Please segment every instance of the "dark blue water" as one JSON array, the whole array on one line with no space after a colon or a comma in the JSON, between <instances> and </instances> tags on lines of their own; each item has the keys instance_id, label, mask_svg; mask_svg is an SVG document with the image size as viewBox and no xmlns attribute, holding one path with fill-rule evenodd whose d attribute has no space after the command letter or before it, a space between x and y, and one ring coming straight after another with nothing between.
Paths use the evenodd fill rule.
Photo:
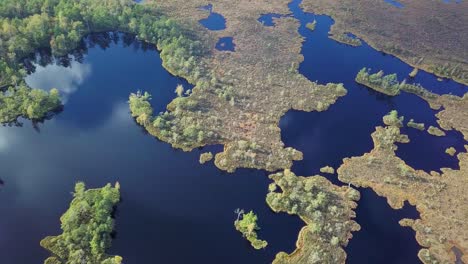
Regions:
<instances>
[{"instance_id":1,"label":"dark blue water","mask_svg":"<svg viewBox=\"0 0 468 264\"><path fill-rule=\"evenodd\" d=\"M140 44L127 46L120 41L102 44L108 49L104 50L97 44L82 55L82 63L71 61L69 68L56 65L41 67L27 81L34 87L61 87L66 99L65 110L53 119L40 125L36 131L26 120L23 127L0 127L0 174L4 184L0 191L0 240L1 264L41 264L49 254L39 246L39 241L46 236L60 234L60 216L68 207L75 182L84 180L89 187L100 187L109 182L121 182L122 202L118 207L116 227L117 235L110 253L122 255L126 263L269 263L278 251L290 251L294 249L297 234L304 224L300 219L284 214L274 214L264 202L270 181L262 171L240 170L234 174L224 174L211 164L201 166L198 161L199 155L203 150L196 150L190 153L174 150L170 145L157 141L134 122L129 113L127 102L129 93L140 89L153 93L152 105L161 111L175 95L174 90L177 85L185 82L168 74L162 67L158 53L153 49L142 50ZM253 209L259 216L260 238L268 240L269 246L265 250L255 251L234 228L235 208ZM220 147L210 147L215 150L219 152Z\"/></svg>"},{"instance_id":2,"label":"dark blue water","mask_svg":"<svg viewBox=\"0 0 468 264\"><path fill-rule=\"evenodd\" d=\"M304 161L294 163L293 171L299 175L317 175L321 167L330 165L336 168L340 166L344 157L360 156L374 148L370 134L375 131L376 126L382 125L382 116L395 108L406 117L406 121L412 118L427 125L436 125L435 112L423 100L414 95L404 93L396 97L390 97L371 90L354 82L357 71L364 67L370 67L377 71L381 69L388 73L397 73L402 81L413 69L395 57L376 51L366 44L356 48L328 39L328 33L334 21L327 16L319 16L303 12L299 6L300 0L294 0L290 5L293 16L300 20L301 24L299 32L305 39L302 52L305 60L300 66L300 72L309 79L324 84L328 82L343 83L348 90L348 94L326 111L321 113L314 112L310 113L290 111L281 119L282 138L286 145L298 149L304 153ZM399 226L398 221L403 218L416 218L418 214L414 207L408 206L401 210L392 210L384 198L377 197L375 193L368 189L360 189L362 197L357 210L357 222L362 226L362 230L356 233L347 248L348 256L348 263L420 263L417 257L418 248L413 231ZM428 171L447 167L458 168L458 160L446 154L445 149L450 146L455 146L459 151L463 150L464 141L460 132L449 131L446 137L435 137L423 132L409 128L403 128L402 132L409 135L412 143L399 145L397 155L404 159L410 166ZM447 80L440 83L434 75L422 71L412 80L439 94L449 93L462 95L468 91L466 86ZM312 32L304 26L315 19L317 23L316 29ZM335 175L328 177L336 184L341 185Z\"/></svg>"},{"instance_id":3,"label":"dark blue water","mask_svg":"<svg viewBox=\"0 0 468 264\"><path fill-rule=\"evenodd\" d=\"M126 263L269 263L278 251L293 251L299 230L304 225L298 218L272 212L264 202L269 182L265 173L251 170L239 170L234 174L223 174L211 164L202 166L198 162L199 150L188 153L178 151L146 134L130 117L126 102L131 91L144 90L152 92L155 112L163 111L166 105L174 96L174 89L179 84L190 87L185 81L170 75L161 66L161 61L156 51L137 42L124 44L120 41L91 46L80 62L69 62L71 67L48 66L37 70L27 81L33 86L44 88L59 87L66 98L65 110L58 116L35 129L27 121L24 127L0 127L0 174L4 185L0 191L0 248L3 263L40 263L48 255L38 244L43 237L60 233L59 217L67 209L75 181L83 180L91 187L99 187L108 182L120 181L122 188L122 198L117 217L117 235L110 253L122 255ZM299 69L307 78L321 82L343 82L348 89L349 94L323 113L306 113L291 111L280 121L285 143L304 152L305 161L295 163L294 170L298 175L314 175L324 165L340 166L343 157L362 155L373 147L370 134L381 121L382 115L395 108L405 116L427 124L435 124L434 112L418 97L408 94L392 97L384 96L354 83L354 76L363 67L382 69L389 73L397 72L402 79L411 71L410 67L395 58L376 51L365 44L357 49L328 39L327 33L332 23L331 18L302 13L296 0L290 6L294 14L301 22L300 32L306 39L303 50L304 60ZM391 210L384 199L367 189L361 189L362 197L357 210L357 220L364 230L356 232L347 249L349 263L418 263L414 232L397 224L398 220L405 217L416 218L417 214L412 206L400 210ZM463 141L459 133L451 132L445 138L436 138L415 130L403 129L412 139L411 144L402 144L398 152L411 166L427 170L439 168L443 166L456 167L456 159L444 154L445 146L454 145L459 151ZM266 250L254 251L233 227L235 217L233 210L239 207L247 210L254 209L259 216L260 237L270 242ZM466 87L450 81L438 82L433 75L420 71L415 81L438 93L464 94ZM312 32L305 28L305 23L317 20L316 30ZM219 28L226 21L218 19L213 25ZM335 176L329 176L332 181L340 185Z\"/></svg>"},{"instance_id":4,"label":"dark blue water","mask_svg":"<svg viewBox=\"0 0 468 264\"><path fill-rule=\"evenodd\" d=\"M404 8L404 5L401 3L397 1L393 0L383 0L387 3L389 3L389 4L398 8Z\"/></svg>"},{"instance_id":5,"label":"dark blue water","mask_svg":"<svg viewBox=\"0 0 468 264\"><path fill-rule=\"evenodd\" d=\"M273 26L275 25L273 20L274 18L278 18L282 17L281 15L277 14L265 14L261 16L260 17L258 20L260 22L265 26Z\"/></svg>"},{"instance_id":6,"label":"dark blue water","mask_svg":"<svg viewBox=\"0 0 468 264\"><path fill-rule=\"evenodd\" d=\"M220 50L221 51L235 51L235 45L233 41L233 37L222 37L224 38L220 38L216 45L216 49Z\"/></svg>"},{"instance_id":7,"label":"dark blue water","mask_svg":"<svg viewBox=\"0 0 468 264\"><path fill-rule=\"evenodd\" d=\"M209 15L207 18L200 20L200 23L205 27L210 30L214 31L223 30L226 28L226 21L224 17L220 14L212 11L213 7L211 3L209 5L201 7L202 9L207 10L211 13Z\"/></svg>"}]
</instances>

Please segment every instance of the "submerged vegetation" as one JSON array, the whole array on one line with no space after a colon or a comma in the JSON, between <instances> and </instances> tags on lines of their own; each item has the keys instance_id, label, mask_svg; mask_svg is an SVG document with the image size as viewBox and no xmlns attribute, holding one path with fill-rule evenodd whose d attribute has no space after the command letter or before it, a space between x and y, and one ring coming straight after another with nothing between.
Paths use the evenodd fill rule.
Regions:
<instances>
[{"instance_id":1,"label":"submerged vegetation","mask_svg":"<svg viewBox=\"0 0 468 264\"><path fill-rule=\"evenodd\" d=\"M120 200L119 183L114 188L109 184L102 188L98 189L90 189L86 190L84 183L77 183L73 194L74 198L71 203L69 209L60 217L63 234L56 236L50 236L45 238L40 242L41 246L50 251L54 255L45 260L44 264L70 264L74 263L113 264L121 264L123 259L119 256L110 256L106 254L106 250L111 246L111 236L114 226L114 221L112 217L112 213L116 205Z\"/></svg>"},{"instance_id":2,"label":"submerged vegetation","mask_svg":"<svg viewBox=\"0 0 468 264\"><path fill-rule=\"evenodd\" d=\"M292 264L327 263L345 264L346 254L343 248L348 244L348 240L352 237L351 232L357 231L361 228L353 219L355 215L356 202L361 198L358 191L350 187L345 186L341 187L334 185L325 178L321 176L301 177L288 170L268 176L275 181L270 186L266 201L274 212L285 212L299 216L307 224L300 232L297 244L297 248L291 255L284 252L278 253L273 263L278 264L288 263ZM278 192L280 187L283 192Z\"/></svg>"},{"instance_id":3,"label":"submerged vegetation","mask_svg":"<svg viewBox=\"0 0 468 264\"><path fill-rule=\"evenodd\" d=\"M234 223L236 230L242 233L242 234L251 244L254 248L258 250L264 248L268 245L267 241L262 240L258 239L257 231L260 229L257 223L258 218L256 214L252 211L245 213L241 210L237 209L239 210L234 211L237 213L237 218Z\"/></svg>"}]
</instances>

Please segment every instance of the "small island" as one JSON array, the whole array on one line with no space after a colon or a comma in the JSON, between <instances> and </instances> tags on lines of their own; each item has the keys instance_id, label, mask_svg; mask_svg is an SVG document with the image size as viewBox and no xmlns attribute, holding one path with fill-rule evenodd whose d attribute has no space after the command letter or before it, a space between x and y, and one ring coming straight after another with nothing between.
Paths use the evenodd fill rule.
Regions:
<instances>
[{"instance_id":1,"label":"small island","mask_svg":"<svg viewBox=\"0 0 468 264\"><path fill-rule=\"evenodd\" d=\"M105 251L111 247L111 236L114 226L114 219L111 217L115 207L120 200L120 186L117 182L114 188L109 184L102 188L86 190L84 182L76 183L73 199L68 210L60 217L63 234L56 236L49 236L43 239L40 243L41 246L51 252L52 256L46 259L44 264L69 264L71 263L122 264L122 257L118 256L109 256Z\"/></svg>"},{"instance_id":2,"label":"small island","mask_svg":"<svg viewBox=\"0 0 468 264\"><path fill-rule=\"evenodd\" d=\"M442 130L439 128L434 126L430 126L427 131L430 134L434 136L443 137L441 136L446 136L446 133Z\"/></svg>"},{"instance_id":3,"label":"small island","mask_svg":"<svg viewBox=\"0 0 468 264\"><path fill-rule=\"evenodd\" d=\"M329 166L325 166L325 167L320 168L320 172L323 173L333 174L335 173L335 169L333 167Z\"/></svg>"},{"instance_id":4,"label":"small island","mask_svg":"<svg viewBox=\"0 0 468 264\"><path fill-rule=\"evenodd\" d=\"M258 218L256 214L252 211L248 213L244 213L244 210L238 209L234 211L237 215L237 219L234 223L236 230L242 233L243 237L245 237L255 249L259 250L264 248L268 245L267 241L258 239L257 231L260 229L257 223Z\"/></svg>"},{"instance_id":5,"label":"small island","mask_svg":"<svg viewBox=\"0 0 468 264\"><path fill-rule=\"evenodd\" d=\"M446 149L445 152L446 153L449 155L453 157L456 153L456 149L454 147L450 147Z\"/></svg>"},{"instance_id":6,"label":"small island","mask_svg":"<svg viewBox=\"0 0 468 264\"><path fill-rule=\"evenodd\" d=\"M415 119L410 119L408 123L407 124L408 127L412 128L422 131L426 130L425 129L425 124L423 123L418 123L413 120Z\"/></svg>"},{"instance_id":7,"label":"small island","mask_svg":"<svg viewBox=\"0 0 468 264\"><path fill-rule=\"evenodd\" d=\"M213 158L213 154L210 152L205 152L207 153L202 153L200 156L199 160L200 164L205 164L207 162L211 161Z\"/></svg>"},{"instance_id":8,"label":"small island","mask_svg":"<svg viewBox=\"0 0 468 264\"><path fill-rule=\"evenodd\" d=\"M314 21L307 23L306 26L309 30L314 31L316 27L317 22L315 19Z\"/></svg>"}]
</instances>

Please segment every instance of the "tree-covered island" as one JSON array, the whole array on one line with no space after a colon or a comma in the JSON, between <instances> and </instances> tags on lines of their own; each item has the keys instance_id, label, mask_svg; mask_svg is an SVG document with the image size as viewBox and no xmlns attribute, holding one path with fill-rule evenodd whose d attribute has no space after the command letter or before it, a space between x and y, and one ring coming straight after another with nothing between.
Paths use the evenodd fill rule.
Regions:
<instances>
[{"instance_id":1,"label":"tree-covered island","mask_svg":"<svg viewBox=\"0 0 468 264\"><path fill-rule=\"evenodd\" d=\"M245 213L244 210L236 209L235 213L237 214L237 218L234 223L236 230L242 233L243 237L247 239L254 248L258 250L264 248L268 245L267 241L258 239L257 231L260 229L257 223L258 218L256 214L252 211Z\"/></svg>"},{"instance_id":2,"label":"tree-covered island","mask_svg":"<svg viewBox=\"0 0 468 264\"><path fill-rule=\"evenodd\" d=\"M85 184L80 182L76 184L73 199L68 210L60 217L62 234L57 236L50 236L45 238L40 242L41 246L51 252L52 256L46 259L44 264L121 264L123 259L119 256L109 256L105 251L111 246L112 234L114 227L114 221L112 214L116 205L120 200L120 187L118 182L114 188L109 184L102 188L96 189L86 189Z\"/></svg>"}]
</instances>

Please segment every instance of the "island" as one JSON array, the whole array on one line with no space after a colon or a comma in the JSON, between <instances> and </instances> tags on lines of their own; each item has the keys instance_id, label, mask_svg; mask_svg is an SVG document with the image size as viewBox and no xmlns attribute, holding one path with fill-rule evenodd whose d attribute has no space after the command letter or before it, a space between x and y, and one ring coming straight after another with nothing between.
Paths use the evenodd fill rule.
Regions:
<instances>
[{"instance_id":1,"label":"island","mask_svg":"<svg viewBox=\"0 0 468 264\"><path fill-rule=\"evenodd\" d=\"M239 210L235 212L237 213L237 218L234 223L236 230L240 232L250 243L254 248L258 250L264 248L268 245L267 241L258 239L257 231L260 229L257 223L258 218L256 214L252 211L245 214L243 210Z\"/></svg>"},{"instance_id":2,"label":"island","mask_svg":"<svg viewBox=\"0 0 468 264\"><path fill-rule=\"evenodd\" d=\"M417 129L421 131L424 131L425 129L425 124L423 123L418 123L413 120L415 119L410 119L407 124L407 126L413 128Z\"/></svg>"},{"instance_id":3,"label":"island","mask_svg":"<svg viewBox=\"0 0 468 264\"><path fill-rule=\"evenodd\" d=\"M371 188L379 195L387 198L388 204L395 209L403 208L405 200L415 206L420 214L420 219L405 219L400 222L403 226L409 226L415 230L418 243L423 247L418 255L422 262L427 264L434 263L455 263L456 255L452 249L456 249L463 253L461 258L464 263L468 263L468 223L465 218L468 211L468 193L465 189L468 184L468 156L467 152L458 154L460 170L441 168L442 173L433 172L429 173L421 170L416 170L406 164L403 160L396 156L397 143L409 143L408 137L400 133L400 127L393 125L383 127L379 126L371 136L375 145L371 152L358 157L346 158L337 171L340 180L358 187ZM464 147L468 150L468 144Z\"/></svg>"},{"instance_id":4,"label":"island","mask_svg":"<svg viewBox=\"0 0 468 264\"><path fill-rule=\"evenodd\" d=\"M43 239L40 243L41 246L51 252L52 256L46 259L44 264L96 263L105 264L122 264L122 257L118 256L109 256L105 251L110 248L112 239L111 234L114 228L114 219L111 217L115 207L120 200L120 186L117 182L114 188L109 184L102 188L96 189L86 189L85 184L81 182L76 184L73 199L68 210L64 213L60 219L63 233L57 236L49 236Z\"/></svg>"},{"instance_id":5,"label":"island","mask_svg":"<svg viewBox=\"0 0 468 264\"><path fill-rule=\"evenodd\" d=\"M450 147L446 149L445 152L446 153L451 156L454 156L456 153L457 152L455 148L454 147Z\"/></svg>"},{"instance_id":6,"label":"island","mask_svg":"<svg viewBox=\"0 0 468 264\"><path fill-rule=\"evenodd\" d=\"M205 164L207 162L211 161L213 158L213 154L210 152L205 152L207 153L202 153L200 156L199 160L200 164Z\"/></svg>"},{"instance_id":7,"label":"island","mask_svg":"<svg viewBox=\"0 0 468 264\"><path fill-rule=\"evenodd\" d=\"M433 126L429 126L428 130L426 131L430 134L434 136L438 136L439 137L444 136L447 134L444 131L437 127Z\"/></svg>"},{"instance_id":8,"label":"island","mask_svg":"<svg viewBox=\"0 0 468 264\"><path fill-rule=\"evenodd\" d=\"M345 186L340 187L333 184L322 176L303 177L297 176L289 169L269 176L274 182L269 187L269 191L266 200L271 209L276 212L284 212L294 215L298 215L307 225L300 231L296 250L290 254L283 252L278 253L273 263L278 264L288 263L292 264L327 263L345 264L346 254L343 249L352 237L351 232L360 230L360 226L354 221L356 204L360 197L359 192L351 187Z\"/></svg>"}]
</instances>

